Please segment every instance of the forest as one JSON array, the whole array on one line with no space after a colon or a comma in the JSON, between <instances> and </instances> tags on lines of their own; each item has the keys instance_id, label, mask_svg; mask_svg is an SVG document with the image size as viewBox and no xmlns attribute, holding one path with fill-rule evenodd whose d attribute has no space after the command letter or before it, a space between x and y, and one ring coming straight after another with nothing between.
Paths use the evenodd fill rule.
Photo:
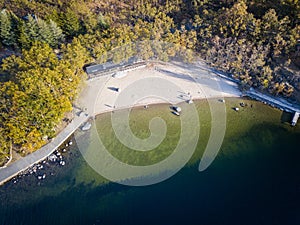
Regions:
<instances>
[{"instance_id":1,"label":"forest","mask_svg":"<svg viewBox=\"0 0 300 225\"><path fill-rule=\"evenodd\" d=\"M173 57L182 56L188 61L192 56L187 53L191 52L212 67L240 81L242 89L253 87L270 94L282 96L299 102L300 98L300 2L296 0L146 0L0 0L0 55L1 59L0 78L0 165L8 161L11 149L23 155L35 151L55 136L57 129L67 112L71 111L73 102L86 77L83 69L86 64L105 62L111 60L117 63L137 54L143 59L157 59L167 61Z\"/></svg>"}]
</instances>

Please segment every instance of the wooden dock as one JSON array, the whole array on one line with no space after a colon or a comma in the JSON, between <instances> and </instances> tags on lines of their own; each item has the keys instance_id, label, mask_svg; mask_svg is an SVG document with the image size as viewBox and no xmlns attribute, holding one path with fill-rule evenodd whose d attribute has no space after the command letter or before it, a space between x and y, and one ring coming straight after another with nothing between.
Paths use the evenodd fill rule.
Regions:
<instances>
[{"instance_id":1,"label":"wooden dock","mask_svg":"<svg viewBox=\"0 0 300 225\"><path fill-rule=\"evenodd\" d=\"M297 122L299 118L299 114L300 114L299 112L295 112L294 116L292 120L292 126L296 126Z\"/></svg>"}]
</instances>

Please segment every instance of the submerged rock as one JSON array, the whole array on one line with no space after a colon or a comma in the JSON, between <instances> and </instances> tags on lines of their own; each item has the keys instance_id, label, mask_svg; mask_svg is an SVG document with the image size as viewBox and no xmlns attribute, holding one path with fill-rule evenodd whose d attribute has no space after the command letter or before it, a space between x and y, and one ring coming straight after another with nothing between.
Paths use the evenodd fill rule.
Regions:
<instances>
[{"instance_id":1,"label":"submerged rock","mask_svg":"<svg viewBox=\"0 0 300 225\"><path fill-rule=\"evenodd\" d=\"M54 154L53 154L49 156L48 159L49 161L54 162L56 161L58 157Z\"/></svg>"}]
</instances>

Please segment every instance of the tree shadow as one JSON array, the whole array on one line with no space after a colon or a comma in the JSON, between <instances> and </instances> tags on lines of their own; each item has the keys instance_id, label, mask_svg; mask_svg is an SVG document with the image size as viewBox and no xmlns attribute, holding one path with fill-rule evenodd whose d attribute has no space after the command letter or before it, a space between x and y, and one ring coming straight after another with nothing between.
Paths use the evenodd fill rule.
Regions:
<instances>
[{"instance_id":1,"label":"tree shadow","mask_svg":"<svg viewBox=\"0 0 300 225\"><path fill-rule=\"evenodd\" d=\"M175 72L177 73L164 69L158 69L158 71L165 74L173 77L187 80L192 82L196 82L194 78L186 74L183 74L179 72Z\"/></svg>"}]
</instances>

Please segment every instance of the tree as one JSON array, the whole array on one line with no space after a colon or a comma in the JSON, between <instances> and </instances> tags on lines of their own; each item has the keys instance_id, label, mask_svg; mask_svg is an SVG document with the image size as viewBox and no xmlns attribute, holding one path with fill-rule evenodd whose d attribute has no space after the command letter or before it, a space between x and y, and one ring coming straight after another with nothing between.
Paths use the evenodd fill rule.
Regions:
<instances>
[{"instance_id":1,"label":"tree","mask_svg":"<svg viewBox=\"0 0 300 225\"><path fill-rule=\"evenodd\" d=\"M62 43L64 40L64 35L62 29L58 26L57 25L54 21L50 19L49 24L49 29L52 35L52 39L49 44L50 44L50 46L54 47L58 47L58 45Z\"/></svg>"},{"instance_id":2,"label":"tree","mask_svg":"<svg viewBox=\"0 0 300 225\"><path fill-rule=\"evenodd\" d=\"M254 20L254 19L253 15L248 13L247 10L247 6L245 2L246 1L239 1L236 3L230 8L219 10L221 11L219 17L216 18L215 23L219 30L221 35L225 37L240 37L245 34L248 24L253 22L250 20Z\"/></svg>"},{"instance_id":3,"label":"tree","mask_svg":"<svg viewBox=\"0 0 300 225\"><path fill-rule=\"evenodd\" d=\"M24 49L29 49L29 46L30 48L32 41L31 43L31 39L27 32L26 27L26 25L24 21L23 21L19 24L18 28L18 32L20 33L18 40L20 46Z\"/></svg>"},{"instance_id":4,"label":"tree","mask_svg":"<svg viewBox=\"0 0 300 225\"><path fill-rule=\"evenodd\" d=\"M38 19L37 22L38 30L38 34L36 40L42 42L49 43L47 44L52 44L54 39L53 34L50 29L49 25L44 20L40 19Z\"/></svg>"},{"instance_id":5,"label":"tree","mask_svg":"<svg viewBox=\"0 0 300 225\"><path fill-rule=\"evenodd\" d=\"M84 74L82 69L85 64L91 59L87 50L87 49L82 46L79 39L78 38L74 38L72 42L72 43L66 45L62 45L63 59L62 61L66 64L71 66L70 67L76 75L81 76Z\"/></svg>"},{"instance_id":6,"label":"tree","mask_svg":"<svg viewBox=\"0 0 300 225\"><path fill-rule=\"evenodd\" d=\"M35 16L28 15L26 21L21 21L18 28L20 33L19 37L19 41L22 47L22 48L29 49L35 41L37 41L44 42L48 44L52 47L58 47L58 46L64 39L63 31L57 25L54 21L50 20L51 21L47 22L44 20Z\"/></svg>"},{"instance_id":7,"label":"tree","mask_svg":"<svg viewBox=\"0 0 300 225\"><path fill-rule=\"evenodd\" d=\"M286 47L287 43L286 39L288 38L286 34L287 29L288 31L289 18L287 17L282 18L280 21L275 10L274 9L270 9L262 18L261 34L260 39L265 45L270 43L272 53L276 56L280 54L285 47Z\"/></svg>"},{"instance_id":8,"label":"tree","mask_svg":"<svg viewBox=\"0 0 300 225\"><path fill-rule=\"evenodd\" d=\"M79 34L81 29L81 27L79 19L77 15L71 8L67 8L66 12L61 15L62 19L61 23L63 27L64 30L68 36L75 36Z\"/></svg>"},{"instance_id":9,"label":"tree","mask_svg":"<svg viewBox=\"0 0 300 225\"><path fill-rule=\"evenodd\" d=\"M34 15L34 17L29 14L28 13L26 21L22 21L19 25L19 31L20 35L19 37L19 41L22 47L22 48L29 49L32 44L35 40L38 40L39 32L39 30L37 22L37 19Z\"/></svg>"},{"instance_id":10,"label":"tree","mask_svg":"<svg viewBox=\"0 0 300 225\"><path fill-rule=\"evenodd\" d=\"M10 75L13 81L4 83L0 90L1 104L0 111L1 113L0 118L4 125L0 129L4 130L7 140L12 142L14 148L27 152L31 152L41 147L45 142L45 137L53 137L55 133L55 129L62 119L65 113L71 110L72 106L72 101L77 93L77 88L80 83L81 79L79 75L75 73L70 62L58 59L48 44L35 41L29 50L23 50L22 56L11 56L4 60L3 59L2 70ZM70 49L69 57L73 56L78 49L75 47ZM77 56L82 58L82 55Z\"/></svg>"},{"instance_id":11,"label":"tree","mask_svg":"<svg viewBox=\"0 0 300 225\"><path fill-rule=\"evenodd\" d=\"M39 34L39 30L37 20L38 20L36 16L33 16L29 14L27 16L27 20L25 28L27 33L31 40L37 40L37 38Z\"/></svg>"},{"instance_id":12,"label":"tree","mask_svg":"<svg viewBox=\"0 0 300 225\"><path fill-rule=\"evenodd\" d=\"M10 15L6 10L2 10L0 13L0 37L3 44L7 46L11 46L15 44L15 33L14 35L12 20Z\"/></svg>"}]
</instances>

